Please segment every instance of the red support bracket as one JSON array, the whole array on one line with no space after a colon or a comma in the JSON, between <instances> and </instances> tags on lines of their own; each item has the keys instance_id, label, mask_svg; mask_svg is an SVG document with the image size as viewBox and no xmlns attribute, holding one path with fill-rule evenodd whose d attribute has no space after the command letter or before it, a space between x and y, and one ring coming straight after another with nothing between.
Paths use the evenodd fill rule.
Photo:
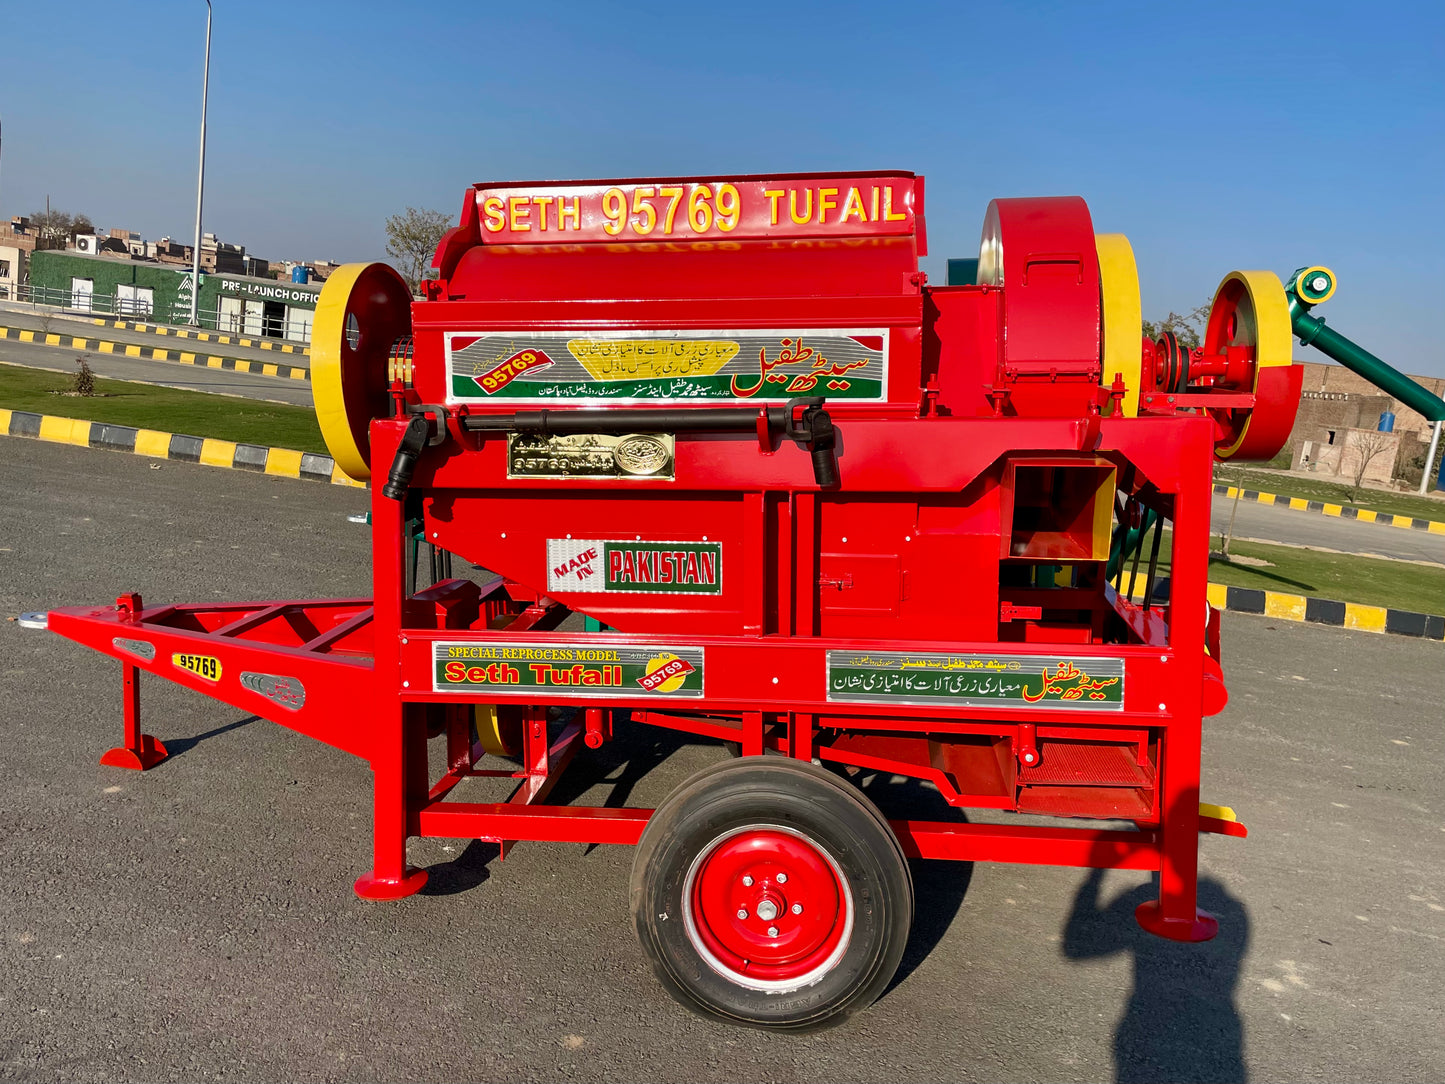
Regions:
<instances>
[{"instance_id":1,"label":"red support bracket","mask_svg":"<svg viewBox=\"0 0 1445 1084\"><path fill-rule=\"evenodd\" d=\"M123 677L124 745L107 750L99 760L102 765L142 771L155 766L168 757L168 751L159 739L141 732L139 718L140 713L139 670L132 664L122 663Z\"/></svg>"},{"instance_id":2,"label":"red support bracket","mask_svg":"<svg viewBox=\"0 0 1445 1084\"><path fill-rule=\"evenodd\" d=\"M999 619L1003 624L1017 620L1038 620L1042 618L1042 606L1016 605L1008 601L1000 602L1000 610Z\"/></svg>"},{"instance_id":3,"label":"red support bracket","mask_svg":"<svg viewBox=\"0 0 1445 1084\"><path fill-rule=\"evenodd\" d=\"M124 745L106 751L99 760L102 765L140 771L146 770L167 759L168 753L164 745L158 738L140 732L140 715L139 668L123 661L122 668L124 734ZM140 594L129 592L116 598L116 606L122 622L136 624L140 623L143 604Z\"/></svg>"}]
</instances>

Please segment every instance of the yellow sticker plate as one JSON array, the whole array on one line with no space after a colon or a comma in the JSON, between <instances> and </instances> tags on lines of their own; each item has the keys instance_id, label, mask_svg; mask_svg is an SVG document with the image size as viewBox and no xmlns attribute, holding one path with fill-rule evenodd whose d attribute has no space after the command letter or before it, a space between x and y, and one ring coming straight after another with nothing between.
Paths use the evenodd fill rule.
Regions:
<instances>
[{"instance_id":1,"label":"yellow sticker plate","mask_svg":"<svg viewBox=\"0 0 1445 1084\"><path fill-rule=\"evenodd\" d=\"M219 681L221 674L221 664L218 658L211 656L191 654L176 653L171 656L171 661L173 665L212 682Z\"/></svg>"}]
</instances>

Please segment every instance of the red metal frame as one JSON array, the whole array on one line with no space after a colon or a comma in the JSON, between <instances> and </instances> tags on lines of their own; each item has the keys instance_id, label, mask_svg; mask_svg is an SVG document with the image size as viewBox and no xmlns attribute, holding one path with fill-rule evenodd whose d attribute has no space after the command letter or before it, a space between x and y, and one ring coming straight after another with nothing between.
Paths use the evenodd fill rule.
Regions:
<instances>
[{"instance_id":1,"label":"red metal frame","mask_svg":"<svg viewBox=\"0 0 1445 1084\"><path fill-rule=\"evenodd\" d=\"M540 709L530 709L525 723L523 769L498 773L521 778L508 803L458 803L447 796L464 777L479 773L477 750L458 737L467 720L453 716L447 724L449 771L435 783L425 777L425 704L456 704L456 695L429 690L430 647L436 640L506 643L548 610L534 605L503 631L446 629L445 590L431 589L407 601L403 586L405 538L399 504L376 495L373 501L374 599L329 603L266 603L134 610L132 598L111 609L55 611L50 622L55 631L123 659L129 673L146 669L369 759L375 773L375 866L357 890L373 898L392 898L421 887L425 877L405 864L405 840L411 836L605 843L635 843L650 810L539 805L587 731L586 716L549 738ZM1163 921L1194 925L1195 839L1204 824L1198 814L1199 702L1183 691L1200 688L1204 622L1166 622L1105 589L1103 595L1114 612L1137 626L1141 643L1107 649L1125 660L1128 678L1125 708L1101 728L1060 710L897 706L885 720L873 708L827 702L818 696L826 651L838 649L988 651L997 643L842 641L793 634L691 637L708 652L709 673L725 674L706 698L686 706L713 716L694 719L640 693L600 709L585 696L556 692L554 702L586 707L597 732L603 710L632 710L642 720L710 737L739 738L748 752L762 751L765 719L777 719L791 755L812 756L815 721L823 718L832 731L849 722L873 731L1015 735L1028 727L1045 740L1059 736L1133 738L1143 731L1159 736L1161 788L1167 793L1159 823L1136 831L894 821L907 853L921 857L1160 869ZM1100 449L1109 452L1113 435L1131 462L1147 463L1165 485L1174 461L1173 614L1194 612L1179 600L1204 595L1204 552L1208 509L1210 436L1204 419L1169 419L1172 442L1163 449L1147 420L1105 421ZM296 678L307 690L304 707L291 709L240 684L240 674L257 671ZM221 662L218 683L170 664L173 654L212 656ZM940 772L823 749L824 758L945 779ZM676 637L608 632L607 642L665 647ZM399 436L399 422L377 422L372 437L384 456ZM154 660L142 662L114 644L117 637L154 645ZM127 746L137 748L129 723L138 709L138 686L129 685ZM530 632L538 644L574 642L577 634ZM856 423L857 443L868 444L870 423ZM960 425L987 432L993 421L959 421ZM965 447L979 444L982 435L959 440ZM1073 423L1054 422L1061 434Z\"/></svg>"},{"instance_id":2,"label":"red metal frame","mask_svg":"<svg viewBox=\"0 0 1445 1084\"><path fill-rule=\"evenodd\" d=\"M412 836L514 841L637 843L651 810L557 806L545 799L579 747L605 744L618 717L739 743L744 756L765 751L924 778L957 806L1134 820L1138 829L893 820L905 853L918 857L1159 870L1159 897L1137 915L1147 930L1184 941L1212 937L1214 922L1195 907L1199 832L1244 835L1240 824L1199 815L1201 720L1224 706L1216 630L1206 646L1208 524L1215 425L1206 415L1103 416L1110 396L1098 387L1098 277L1083 203L1041 201L1038 213L1063 215L1067 244L1049 246L1047 228L1014 237L1002 285L927 293L916 271L917 238L889 238L872 248L776 251L777 242L739 242L746 256L715 263L694 248L674 258L712 283L714 300L686 300L655 268L672 260L622 245L519 257L500 246L464 245L476 214L442 245L448 282L413 307L417 388L397 397L442 403L439 362L443 330L578 324L576 307L545 293L549 266L578 290L621 280L624 293L644 283L656 296L611 298L603 327L892 327L888 402L839 405L841 486L820 492L804 449L749 435L677 437L673 481L509 479L506 437L463 430L464 408L447 414L449 449L422 457L412 480L426 540L507 576L484 588L456 580L407 594L408 507L372 487L373 590L368 600L142 607L134 595L111 607L53 611L49 627L124 663L126 744L105 763L147 769L165 757L163 745L139 729L139 672L159 675L368 759L374 774L373 863L355 888L365 898L394 899L421 889L427 875L406 862ZM1104 581L1100 562L1081 561L1071 586L1036 582L1037 559L1012 556L1007 546L1015 462L1031 460L1091 473L1082 500L1112 467L1119 489L1172 520L1170 605L1135 604ZM538 702L523 705L521 763L490 767L469 734L472 708L502 694L434 688L434 647L574 646L583 636L596 645L661 653L684 643L707 659L700 695L683 700L643 688L598 697L579 685L548 686L545 705L578 710L559 730ZM843 702L826 695L829 652L1008 654L1046 666L1063 651L1120 661L1123 703L1110 712L1053 706ZM612 538L647 521L650 537L717 542L728 564L718 593L698 596L546 595L548 537ZM784 260L825 271L833 294L734 297L733 269ZM506 802L462 802L452 794L471 775L516 779ZM407 422L401 416L371 423L372 463L391 463ZM1008 360L999 330L1013 319L1036 330L1028 358ZM593 634L555 632L560 619L580 610L612 628ZM1093 318L1093 330L1049 337L1045 315ZM848 296L841 287L854 272L895 292ZM426 742L445 739L446 771L430 779ZM1013 285L1014 266L1052 272ZM528 268L498 295L486 292L519 266ZM1028 209L1003 200L1003 225ZM1095 558L1087 531L1070 541ZM1068 379L1052 379L1045 354ZM912 210L922 219L920 178Z\"/></svg>"}]
</instances>

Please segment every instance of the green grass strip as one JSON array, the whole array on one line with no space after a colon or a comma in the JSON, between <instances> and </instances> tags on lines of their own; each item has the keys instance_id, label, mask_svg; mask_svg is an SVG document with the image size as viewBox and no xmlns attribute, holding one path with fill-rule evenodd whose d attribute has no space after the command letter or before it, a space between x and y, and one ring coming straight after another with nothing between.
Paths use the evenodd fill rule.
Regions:
<instances>
[{"instance_id":1,"label":"green grass strip","mask_svg":"<svg viewBox=\"0 0 1445 1084\"><path fill-rule=\"evenodd\" d=\"M326 454L326 449L312 408L100 378L96 379L94 397L57 395L72 388L73 380L69 375L0 364L0 407L10 409L205 437Z\"/></svg>"},{"instance_id":2,"label":"green grass strip","mask_svg":"<svg viewBox=\"0 0 1445 1084\"><path fill-rule=\"evenodd\" d=\"M1379 606L1411 611L1445 615L1445 568L1359 556L1235 540L1230 547L1231 556L1267 560L1269 567L1233 563L1217 556L1210 558L1209 579L1216 583Z\"/></svg>"},{"instance_id":3,"label":"green grass strip","mask_svg":"<svg viewBox=\"0 0 1445 1084\"><path fill-rule=\"evenodd\" d=\"M1231 556L1268 562L1266 566L1236 563L1213 552L1210 558L1207 577L1213 583L1433 614L1445 615L1445 568L1421 564L1295 547L1234 540L1229 547ZM1160 569L1167 571L1173 532L1166 531L1161 542ZM1140 565L1141 584L1147 565L1147 548ZM1210 535L1211 547L1220 545L1219 535ZM1126 585L1132 562L1125 565Z\"/></svg>"}]
</instances>

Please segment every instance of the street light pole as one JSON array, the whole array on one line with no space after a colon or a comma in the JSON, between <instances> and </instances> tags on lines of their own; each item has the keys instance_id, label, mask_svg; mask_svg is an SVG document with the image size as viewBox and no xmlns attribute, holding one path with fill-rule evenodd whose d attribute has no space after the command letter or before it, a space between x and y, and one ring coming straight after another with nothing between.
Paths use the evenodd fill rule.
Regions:
<instances>
[{"instance_id":1,"label":"street light pole","mask_svg":"<svg viewBox=\"0 0 1445 1084\"><path fill-rule=\"evenodd\" d=\"M191 287L190 324L198 327L198 305L200 285L199 280L201 245L202 211L206 141L206 121L212 13L211 0L206 0L208 10L205 55L203 74L203 89L195 229L193 256L193 274Z\"/></svg>"},{"instance_id":2,"label":"street light pole","mask_svg":"<svg viewBox=\"0 0 1445 1084\"><path fill-rule=\"evenodd\" d=\"M1442 430L1442 421L1435 421L1432 437L1429 444L1418 492L1421 496L1427 493L1430 481L1431 470L1434 465L1435 455L1440 443Z\"/></svg>"}]
</instances>

